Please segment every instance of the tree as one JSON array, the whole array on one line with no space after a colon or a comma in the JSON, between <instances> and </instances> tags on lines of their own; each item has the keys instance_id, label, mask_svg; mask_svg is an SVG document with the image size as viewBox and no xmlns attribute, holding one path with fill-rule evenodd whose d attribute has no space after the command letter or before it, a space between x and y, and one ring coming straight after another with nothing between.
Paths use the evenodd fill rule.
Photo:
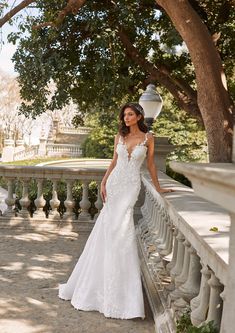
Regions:
<instances>
[{"instance_id":1,"label":"tree","mask_svg":"<svg viewBox=\"0 0 235 333\"><path fill-rule=\"evenodd\" d=\"M1 115L0 124L2 132L2 138L11 138L14 140L21 139L25 136L30 136L33 130L35 125L35 121L30 117L27 118L23 115L19 115L18 112L21 101L18 84L15 78L13 78L3 73L0 73L0 109Z\"/></svg>"},{"instance_id":2,"label":"tree","mask_svg":"<svg viewBox=\"0 0 235 333\"><path fill-rule=\"evenodd\" d=\"M22 27L31 33L30 38L21 38L20 47L15 55L16 67L20 74L21 93L31 101L31 105L22 104L22 111L27 114L39 112L48 108L58 108L66 103L71 95L84 113L97 106L105 109L111 106L115 107L129 98L136 98L148 82L158 83L171 93L181 108L200 119L202 114L207 134L211 161L229 161L231 153L232 111L233 105L218 73L222 68L218 50L219 50L229 76L234 70L231 59L231 52L234 48L232 33L234 25L234 14L232 1L179 1L179 6L182 10L174 10L177 2L165 1L136 1L68 1L66 6L63 0L54 2L38 1L37 6L41 14L36 18L29 18ZM57 92L49 106L46 102L47 84L52 77L57 84ZM177 29L187 44L191 57L187 52L175 53L176 46L182 46L183 41L175 29ZM198 45L209 54L208 59L204 60L202 51L198 60L196 50ZM186 15L191 15L190 20L195 23L194 28L187 24ZM205 90L205 74L202 69L204 64L206 69L206 78L210 84ZM211 34L218 39L216 48L212 43ZM31 31L32 26L41 28ZM196 82L194 75L194 67L196 72ZM206 99L204 90L208 92ZM213 113L209 106L213 105ZM12 41L16 38L11 36Z\"/></svg>"},{"instance_id":3,"label":"tree","mask_svg":"<svg viewBox=\"0 0 235 333\"><path fill-rule=\"evenodd\" d=\"M231 155L233 120L233 105L227 90L227 84L221 59L212 38L206 26L202 21L199 16L188 1L182 1L178 0L173 2L169 0L157 0L157 3L162 6L171 19L175 27L182 37L188 47L192 62L195 68L197 89L197 100L204 122L207 134L210 159L216 162L228 161Z\"/></svg>"}]
</instances>

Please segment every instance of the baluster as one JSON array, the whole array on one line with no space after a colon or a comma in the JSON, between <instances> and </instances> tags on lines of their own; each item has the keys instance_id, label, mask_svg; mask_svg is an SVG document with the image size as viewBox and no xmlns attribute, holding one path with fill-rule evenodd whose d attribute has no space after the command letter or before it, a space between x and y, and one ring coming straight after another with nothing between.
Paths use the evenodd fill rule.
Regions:
<instances>
[{"instance_id":1,"label":"baluster","mask_svg":"<svg viewBox=\"0 0 235 333\"><path fill-rule=\"evenodd\" d=\"M185 253L183 267L181 274L175 278L175 283L176 287L178 287L184 283L185 283L188 277L190 261L190 252L189 250L191 245L187 239L185 239L185 241L183 243L185 247Z\"/></svg>"},{"instance_id":2,"label":"baluster","mask_svg":"<svg viewBox=\"0 0 235 333\"><path fill-rule=\"evenodd\" d=\"M170 290L172 290L172 292L170 293L168 298L169 302L174 301L175 299L173 292L175 287L175 280L176 276L180 275L181 272L183 267L184 257L185 252L185 248L183 244L184 240L184 236L183 235L179 230L176 238L178 240L177 245L177 253L176 262L174 266L170 271L171 280L171 284L165 289ZM171 296L172 293L172 298Z\"/></svg>"},{"instance_id":3,"label":"baluster","mask_svg":"<svg viewBox=\"0 0 235 333\"><path fill-rule=\"evenodd\" d=\"M15 203L15 198L13 196L13 183L14 179L12 178L8 178L7 184L8 190L8 195L6 199L5 198L5 202L7 206L7 208L3 215L8 217L12 217L15 216L15 212L13 211L13 207Z\"/></svg>"},{"instance_id":4,"label":"baluster","mask_svg":"<svg viewBox=\"0 0 235 333\"><path fill-rule=\"evenodd\" d=\"M66 211L63 216L63 219L70 220L70 219L73 220L75 219L75 215L73 211L75 204L72 194L72 190L73 182L75 181L71 180L66 180L67 188L67 196L65 201L64 204L66 208Z\"/></svg>"},{"instance_id":5,"label":"baluster","mask_svg":"<svg viewBox=\"0 0 235 333\"><path fill-rule=\"evenodd\" d=\"M220 327L221 318L222 312L222 299L220 295L221 294L223 290L223 286L215 275L214 272L211 272L211 277L208 283L210 287L209 309L206 321L207 322L213 321L215 326L218 328Z\"/></svg>"},{"instance_id":6,"label":"baluster","mask_svg":"<svg viewBox=\"0 0 235 333\"><path fill-rule=\"evenodd\" d=\"M201 261L202 266L203 266L201 270L202 277L201 278L200 290L199 295L191 300L190 305L192 311L191 314L191 321L194 326L198 326L206 320L206 316L208 311L210 294L210 287L208 283L209 279L211 275L211 271L208 269L207 265L203 265Z\"/></svg>"},{"instance_id":7,"label":"baluster","mask_svg":"<svg viewBox=\"0 0 235 333\"><path fill-rule=\"evenodd\" d=\"M169 273L171 269L175 266L177 258L178 245L178 241L177 237L178 233L178 229L176 228L174 228L173 233L173 253L171 261L166 265L166 269Z\"/></svg>"},{"instance_id":8,"label":"baluster","mask_svg":"<svg viewBox=\"0 0 235 333\"><path fill-rule=\"evenodd\" d=\"M173 238L173 229L174 231L173 225L170 219L170 217L168 217L167 224L167 229L166 238L165 242L161 245L159 247L161 257L162 256L167 256L172 252Z\"/></svg>"},{"instance_id":9,"label":"baluster","mask_svg":"<svg viewBox=\"0 0 235 333\"><path fill-rule=\"evenodd\" d=\"M34 201L36 207L36 211L35 211L33 216L39 218L45 218L45 213L43 211L43 207L45 206L46 202L43 196L43 179L37 179L37 197Z\"/></svg>"},{"instance_id":10,"label":"baluster","mask_svg":"<svg viewBox=\"0 0 235 333\"><path fill-rule=\"evenodd\" d=\"M179 287L181 285L186 282L188 276L190 260L190 254L189 249L191 245L188 241L189 240L185 240L183 243L185 250L183 266L181 273L181 274L175 277L175 285L176 289L170 295L172 300L175 300L181 297L182 297L182 292Z\"/></svg>"},{"instance_id":11,"label":"baluster","mask_svg":"<svg viewBox=\"0 0 235 333\"><path fill-rule=\"evenodd\" d=\"M30 214L28 208L30 204L30 202L28 194L29 179L22 179L23 185L22 197L19 201L20 204L22 208L20 212L19 211L19 216L21 216L23 218L29 218L30 216Z\"/></svg>"},{"instance_id":12,"label":"baluster","mask_svg":"<svg viewBox=\"0 0 235 333\"><path fill-rule=\"evenodd\" d=\"M50 212L50 217L57 220L60 219L60 215L58 211L58 209L60 205L60 200L58 200L57 190L57 186L58 182L57 180L53 180L52 198L50 201L50 205L52 209Z\"/></svg>"},{"instance_id":13,"label":"baluster","mask_svg":"<svg viewBox=\"0 0 235 333\"><path fill-rule=\"evenodd\" d=\"M88 211L91 205L89 200L88 199L88 183L87 181L83 181L82 184L83 185L82 200L78 203L80 204L81 212L79 215L78 220L83 221L90 221L91 219L91 217Z\"/></svg>"},{"instance_id":14,"label":"baluster","mask_svg":"<svg viewBox=\"0 0 235 333\"><path fill-rule=\"evenodd\" d=\"M144 215L145 223L143 224L141 224L141 229L142 239L144 240L148 237L150 230L150 229L152 222L152 218L154 211L154 202L150 192L149 196L148 205L148 210L146 214Z\"/></svg>"},{"instance_id":15,"label":"baluster","mask_svg":"<svg viewBox=\"0 0 235 333\"><path fill-rule=\"evenodd\" d=\"M97 190L98 188L97 195L97 200L95 202L95 206L97 209L98 210L94 217L94 221L95 220L98 218L101 208L102 210L103 204L100 192L100 186L101 182L97 182Z\"/></svg>"},{"instance_id":16,"label":"baluster","mask_svg":"<svg viewBox=\"0 0 235 333\"><path fill-rule=\"evenodd\" d=\"M192 246L191 246L189 250L190 256L190 260L188 272L188 276L186 282L178 288L182 291L184 300L188 302L193 298L198 295L200 288L201 273L200 272L201 268L200 259L195 250Z\"/></svg>"},{"instance_id":17,"label":"baluster","mask_svg":"<svg viewBox=\"0 0 235 333\"><path fill-rule=\"evenodd\" d=\"M179 275L181 273L183 265L184 258L184 254L185 250L183 243L184 241L184 237L183 235L179 230L176 238L178 240L178 244L177 255L176 262L175 266L171 269L170 274L173 280L175 280L175 277Z\"/></svg>"},{"instance_id":18,"label":"baluster","mask_svg":"<svg viewBox=\"0 0 235 333\"><path fill-rule=\"evenodd\" d=\"M153 204L151 214L149 221L147 225L146 231L142 238L144 243L146 252L151 253L153 250L150 249L152 248L156 249L155 243L155 239L157 236L158 232L157 230L160 217L159 210L156 209L154 202Z\"/></svg>"}]
</instances>

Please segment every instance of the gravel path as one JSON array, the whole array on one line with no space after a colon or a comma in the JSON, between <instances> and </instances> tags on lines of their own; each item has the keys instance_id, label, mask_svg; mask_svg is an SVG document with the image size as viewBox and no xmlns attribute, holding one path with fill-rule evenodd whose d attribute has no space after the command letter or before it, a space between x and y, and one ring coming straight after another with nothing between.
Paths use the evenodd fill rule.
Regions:
<instances>
[{"instance_id":1,"label":"gravel path","mask_svg":"<svg viewBox=\"0 0 235 333\"><path fill-rule=\"evenodd\" d=\"M154 333L154 324L148 304L145 298L146 317L144 321L139 318L131 320L119 320L106 318L101 314L97 312L93 312L77 311L71 306L70 302L61 300L57 296L58 283L65 282L76 262L84 246L86 240L86 236L66 231L41 232L31 231L24 231L17 229L0 229L0 333L7 333L116 333Z\"/></svg>"}]
</instances>

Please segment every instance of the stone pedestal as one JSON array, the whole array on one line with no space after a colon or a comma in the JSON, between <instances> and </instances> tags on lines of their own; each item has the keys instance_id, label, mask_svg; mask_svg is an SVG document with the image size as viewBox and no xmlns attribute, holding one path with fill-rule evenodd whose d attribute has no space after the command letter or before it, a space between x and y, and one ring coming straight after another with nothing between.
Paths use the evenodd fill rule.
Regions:
<instances>
[{"instance_id":1,"label":"stone pedestal","mask_svg":"<svg viewBox=\"0 0 235 333\"><path fill-rule=\"evenodd\" d=\"M41 138L40 139L38 154L40 156L46 156L46 146L47 142L46 138L43 137Z\"/></svg>"},{"instance_id":2,"label":"stone pedestal","mask_svg":"<svg viewBox=\"0 0 235 333\"><path fill-rule=\"evenodd\" d=\"M5 139L4 141L4 145L2 155L2 162L9 162L13 161L14 157L14 153L15 149L14 144L14 140L12 139Z\"/></svg>"},{"instance_id":3,"label":"stone pedestal","mask_svg":"<svg viewBox=\"0 0 235 333\"><path fill-rule=\"evenodd\" d=\"M166 172L166 158L168 154L174 150L174 146L168 142L168 137L156 137L158 136L154 137L155 145L155 163L157 167L157 169L163 172Z\"/></svg>"}]
</instances>

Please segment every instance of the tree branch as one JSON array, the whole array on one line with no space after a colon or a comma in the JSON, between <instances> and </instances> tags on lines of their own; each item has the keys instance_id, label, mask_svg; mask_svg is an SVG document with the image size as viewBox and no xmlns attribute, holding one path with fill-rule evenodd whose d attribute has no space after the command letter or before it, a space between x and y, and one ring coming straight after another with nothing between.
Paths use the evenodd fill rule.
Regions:
<instances>
[{"instance_id":1,"label":"tree branch","mask_svg":"<svg viewBox=\"0 0 235 333\"><path fill-rule=\"evenodd\" d=\"M86 0L68 0L68 2L66 6L59 12L57 17L54 21L44 22L35 26L33 26L33 29L39 29L46 26L51 26L56 27L60 26L63 21L67 15L71 14L75 15L84 4L85 4Z\"/></svg>"},{"instance_id":2,"label":"tree branch","mask_svg":"<svg viewBox=\"0 0 235 333\"><path fill-rule=\"evenodd\" d=\"M0 28L6 23L14 16L23 9L27 7L30 4L36 1L32 0L24 0L4 15L0 20Z\"/></svg>"},{"instance_id":3,"label":"tree branch","mask_svg":"<svg viewBox=\"0 0 235 333\"><path fill-rule=\"evenodd\" d=\"M202 123L202 118L197 103L196 93L187 83L180 79L175 79L171 77L169 71L167 73L165 67L162 67L162 70L160 70L147 60L139 54L137 50L130 41L123 27L118 26L118 35L125 48L126 55L147 72L151 75L151 79L157 81L162 85L173 95L177 102L179 106L192 116L196 117ZM181 88L186 88L185 90Z\"/></svg>"}]
</instances>

